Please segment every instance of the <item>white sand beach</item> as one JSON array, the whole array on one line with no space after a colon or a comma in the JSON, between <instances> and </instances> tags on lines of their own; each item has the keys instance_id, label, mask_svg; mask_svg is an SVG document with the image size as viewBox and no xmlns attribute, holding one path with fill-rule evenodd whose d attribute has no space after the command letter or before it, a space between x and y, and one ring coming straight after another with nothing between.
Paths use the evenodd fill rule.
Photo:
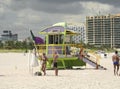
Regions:
<instances>
[{"instance_id":1,"label":"white sand beach","mask_svg":"<svg viewBox=\"0 0 120 89\"><path fill-rule=\"evenodd\" d=\"M34 76L29 72L29 68L28 64L29 64L28 58L28 54L24 55L23 53L0 53L0 89L120 89L120 76L114 76L113 71L113 67L111 59L111 53L110 55L109 53L107 58L102 58L100 62L101 65L107 68L107 70L98 70L94 69L89 65L86 66L86 69L82 69L66 70L59 70L59 74L58 76L54 76L54 70L47 70L47 75L45 76ZM36 69L35 67L33 72L39 70L38 66Z\"/></svg>"}]
</instances>

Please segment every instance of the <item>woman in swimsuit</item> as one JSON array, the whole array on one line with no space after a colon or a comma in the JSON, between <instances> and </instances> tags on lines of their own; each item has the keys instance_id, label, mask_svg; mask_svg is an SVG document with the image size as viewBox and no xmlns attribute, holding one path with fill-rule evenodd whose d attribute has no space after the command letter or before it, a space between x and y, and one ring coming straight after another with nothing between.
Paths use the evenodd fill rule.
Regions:
<instances>
[{"instance_id":1,"label":"woman in swimsuit","mask_svg":"<svg viewBox=\"0 0 120 89\"><path fill-rule=\"evenodd\" d=\"M42 63L42 68L41 69L44 73L45 76L46 74L46 66L48 59L45 53L43 53L42 57L41 55Z\"/></svg>"}]
</instances>

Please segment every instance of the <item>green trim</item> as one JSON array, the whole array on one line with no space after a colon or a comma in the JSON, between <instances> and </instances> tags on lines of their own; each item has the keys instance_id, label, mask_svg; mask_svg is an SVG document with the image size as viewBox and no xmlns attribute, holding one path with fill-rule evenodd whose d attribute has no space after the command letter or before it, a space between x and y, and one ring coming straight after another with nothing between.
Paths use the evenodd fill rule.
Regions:
<instances>
[{"instance_id":1,"label":"green trim","mask_svg":"<svg viewBox=\"0 0 120 89\"><path fill-rule=\"evenodd\" d=\"M49 37L50 36L46 35L46 40L45 38L46 42L46 54L48 54L48 45L49 41L48 43L49 39L48 41Z\"/></svg>"},{"instance_id":2,"label":"green trim","mask_svg":"<svg viewBox=\"0 0 120 89\"><path fill-rule=\"evenodd\" d=\"M58 58L58 68L61 69L61 68L64 69L70 69L74 66L85 66L87 64L81 60L80 60L76 57L72 57L68 58L70 57L66 57L64 58ZM52 65L51 67L53 59L54 58L49 58L47 64L47 69L52 69Z\"/></svg>"}]
</instances>

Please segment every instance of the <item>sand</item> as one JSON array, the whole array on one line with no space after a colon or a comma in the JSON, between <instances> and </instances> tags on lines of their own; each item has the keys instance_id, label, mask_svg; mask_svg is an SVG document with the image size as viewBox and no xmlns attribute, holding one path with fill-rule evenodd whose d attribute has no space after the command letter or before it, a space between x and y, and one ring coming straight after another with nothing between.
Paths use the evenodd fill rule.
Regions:
<instances>
[{"instance_id":1,"label":"sand","mask_svg":"<svg viewBox=\"0 0 120 89\"><path fill-rule=\"evenodd\" d=\"M28 54L24 55L23 53L0 53L0 89L120 89L120 76L114 76L113 71L113 67L111 59L111 53L110 55L109 53L107 58L102 57L100 64L107 68L107 70L97 70L93 68L89 65L86 66L86 70L84 67L80 69L67 70L59 70L59 75L57 76L54 75L54 70L47 70L47 75L45 76L34 76L29 70L29 65ZM37 67L33 69L33 73L39 70L39 67Z\"/></svg>"}]
</instances>

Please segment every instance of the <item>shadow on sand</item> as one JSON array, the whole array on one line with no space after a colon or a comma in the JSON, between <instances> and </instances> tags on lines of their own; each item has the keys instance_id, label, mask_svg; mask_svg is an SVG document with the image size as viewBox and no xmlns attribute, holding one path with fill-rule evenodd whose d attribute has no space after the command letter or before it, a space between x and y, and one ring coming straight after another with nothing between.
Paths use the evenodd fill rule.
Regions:
<instances>
[{"instance_id":1,"label":"shadow on sand","mask_svg":"<svg viewBox=\"0 0 120 89\"><path fill-rule=\"evenodd\" d=\"M1 77L6 75L0 75L0 77Z\"/></svg>"}]
</instances>

